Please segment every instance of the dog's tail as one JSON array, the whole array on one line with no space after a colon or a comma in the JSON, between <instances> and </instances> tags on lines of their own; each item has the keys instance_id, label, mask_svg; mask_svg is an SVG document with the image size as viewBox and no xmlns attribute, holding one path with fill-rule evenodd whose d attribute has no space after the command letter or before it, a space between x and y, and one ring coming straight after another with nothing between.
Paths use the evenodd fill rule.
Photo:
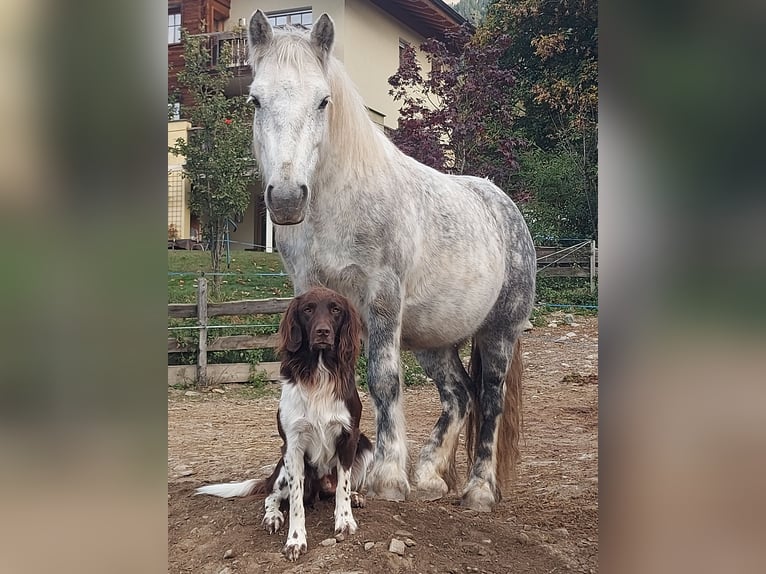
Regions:
<instances>
[{"instance_id":1,"label":"dog's tail","mask_svg":"<svg viewBox=\"0 0 766 574\"><path fill-rule=\"evenodd\" d=\"M206 494L225 498L249 496L253 494L265 493L266 480L249 479L241 482L236 482L216 484L204 486L196 489L195 494Z\"/></svg>"}]
</instances>

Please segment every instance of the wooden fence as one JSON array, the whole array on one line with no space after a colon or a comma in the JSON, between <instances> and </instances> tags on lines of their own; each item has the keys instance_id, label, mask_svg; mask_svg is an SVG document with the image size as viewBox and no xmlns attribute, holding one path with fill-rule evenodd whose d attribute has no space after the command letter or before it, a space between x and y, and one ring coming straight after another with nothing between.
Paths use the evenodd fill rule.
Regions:
<instances>
[{"instance_id":1,"label":"wooden fence","mask_svg":"<svg viewBox=\"0 0 766 574\"><path fill-rule=\"evenodd\" d=\"M216 351L265 349L275 348L277 344L277 334L220 336L208 342L208 321L210 317L223 316L280 314L285 312L292 298L280 298L260 300L247 300L212 303L208 302L206 277L199 277L198 282L197 303L168 304L168 318L197 318L199 334L198 341L194 347L186 346L174 337L168 338L168 354L194 352L197 357L196 365L168 366L168 385L196 383L199 387L228 383L244 383L251 380L254 371L265 371L267 379L277 380L279 372L279 362L266 362L255 365L248 363L208 364L208 353ZM595 241L568 248L552 247L536 247L538 262L538 277L575 277L590 278L590 289L594 290L597 273L597 249Z\"/></svg>"}]
</instances>

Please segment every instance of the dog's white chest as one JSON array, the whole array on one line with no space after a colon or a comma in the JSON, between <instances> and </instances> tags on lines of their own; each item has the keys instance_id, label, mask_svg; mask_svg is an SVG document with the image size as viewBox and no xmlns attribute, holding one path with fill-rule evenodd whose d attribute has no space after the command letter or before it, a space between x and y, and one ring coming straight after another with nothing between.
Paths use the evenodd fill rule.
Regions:
<instances>
[{"instance_id":1,"label":"dog's white chest","mask_svg":"<svg viewBox=\"0 0 766 574\"><path fill-rule=\"evenodd\" d=\"M286 436L288 445L293 444L300 447L321 475L329 473L336 466L336 442L344 428L349 430L351 426L350 414L344 402L338 400L332 391L332 385L321 382L308 387L304 385L287 383L283 385L280 403L280 421Z\"/></svg>"}]
</instances>

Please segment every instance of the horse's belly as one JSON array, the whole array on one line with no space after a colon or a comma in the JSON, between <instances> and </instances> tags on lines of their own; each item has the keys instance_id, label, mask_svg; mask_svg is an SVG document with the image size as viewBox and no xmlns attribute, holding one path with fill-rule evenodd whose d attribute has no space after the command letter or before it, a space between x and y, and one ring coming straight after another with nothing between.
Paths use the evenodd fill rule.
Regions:
<instances>
[{"instance_id":1,"label":"horse's belly","mask_svg":"<svg viewBox=\"0 0 766 574\"><path fill-rule=\"evenodd\" d=\"M443 289L440 293L429 296L405 299L402 322L402 347L414 349L438 348L454 344L469 338L478 330L495 304L502 285L500 281L490 280L479 286L474 285L469 288L463 288L457 283L449 289Z\"/></svg>"}]
</instances>

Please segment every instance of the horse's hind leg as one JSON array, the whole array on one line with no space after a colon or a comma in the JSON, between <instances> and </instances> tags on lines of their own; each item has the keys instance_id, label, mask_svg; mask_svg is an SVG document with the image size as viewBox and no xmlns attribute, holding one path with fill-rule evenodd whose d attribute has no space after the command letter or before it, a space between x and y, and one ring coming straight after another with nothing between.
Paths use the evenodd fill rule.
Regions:
<instances>
[{"instance_id":1,"label":"horse's hind leg","mask_svg":"<svg viewBox=\"0 0 766 574\"><path fill-rule=\"evenodd\" d=\"M419 460L413 474L413 484L419 498L426 500L435 500L445 495L457 486L457 475L455 465L455 455L459 440L459 435L471 400L469 392L472 383L460 359L457 348L450 347L442 349L415 352L415 356L427 375L434 380L439 392L442 408L442 412L427 442L421 451Z\"/></svg>"},{"instance_id":2,"label":"horse's hind leg","mask_svg":"<svg viewBox=\"0 0 766 574\"><path fill-rule=\"evenodd\" d=\"M494 332L494 336L477 337L473 345L479 345L474 351L474 362L478 359L479 365L472 365L472 376L477 381L478 403L473 411L467 434L467 441L471 434L476 442L468 446L473 452L473 463L470 470L468 482L463 493L462 504L474 510L489 512L500 499L500 486L510 472L518 454L518 439L520 431L521 381L520 356L513 356L518 350L516 339Z\"/></svg>"}]
</instances>

